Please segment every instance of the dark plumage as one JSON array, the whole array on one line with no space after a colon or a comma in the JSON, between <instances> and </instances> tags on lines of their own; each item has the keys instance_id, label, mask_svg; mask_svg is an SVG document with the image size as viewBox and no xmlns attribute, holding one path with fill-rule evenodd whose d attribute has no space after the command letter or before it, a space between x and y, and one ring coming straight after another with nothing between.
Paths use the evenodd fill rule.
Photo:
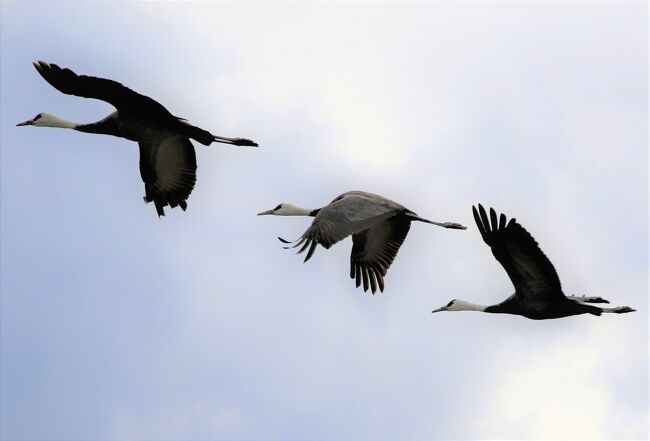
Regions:
<instances>
[{"instance_id":1,"label":"dark plumage","mask_svg":"<svg viewBox=\"0 0 650 441\"><path fill-rule=\"evenodd\" d=\"M506 271L515 288L515 293L499 304L483 307L459 300L453 300L446 306L434 311L476 310L485 312L514 314L537 320L557 318L587 313L599 316L604 312L622 313L635 311L630 307L605 308L592 305L592 303L610 303L599 297L587 297L565 296L562 290L559 278L551 262L541 250L533 237L513 218L508 221L503 213L498 217L494 209L490 209L489 217L483 206L479 204L478 208L472 207L475 221L485 243L490 246L493 254Z\"/></svg>"},{"instance_id":2,"label":"dark plumage","mask_svg":"<svg viewBox=\"0 0 650 441\"><path fill-rule=\"evenodd\" d=\"M164 206L187 208L186 201L193 189L196 181L196 157L190 138L206 145L217 142L241 146L258 146L255 142L242 138L229 138L216 136L173 115L161 104L149 97L140 94L115 81L96 77L75 74L72 70L39 61L34 63L35 68L47 82L62 93L87 98L92 98L106 101L115 107L116 111L96 123L86 124L69 123L47 114L39 114L34 119L18 125L29 125L72 128L82 132L112 135L138 142L140 151L140 173L145 186L145 201L154 203L159 216L164 215Z\"/></svg>"}]
</instances>

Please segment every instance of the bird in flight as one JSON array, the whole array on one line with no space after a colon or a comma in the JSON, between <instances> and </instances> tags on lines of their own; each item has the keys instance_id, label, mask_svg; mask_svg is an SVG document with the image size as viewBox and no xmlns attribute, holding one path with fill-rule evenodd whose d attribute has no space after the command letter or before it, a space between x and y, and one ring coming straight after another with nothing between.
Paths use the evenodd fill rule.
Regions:
<instances>
[{"instance_id":1,"label":"bird in flight","mask_svg":"<svg viewBox=\"0 0 650 441\"><path fill-rule=\"evenodd\" d=\"M508 221L503 213L498 218L495 210L491 208L489 217L481 204L472 208L475 221L484 241L491 249L494 256L506 271L515 288L515 293L499 304L488 306L478 305L462 300L454 299L446 305L431 312L452 311L476 311L492 313L502 313L520 315L534 320L552 319L587 313L598 316L604 313L626 313L636 311L628 306L610 308L593 305L597 303L610 303L600 297L578 296L567 296L563 293L559 278L551 262L541 250L533 237L513 218Z\"/></svg>"},{"instance_id":2,"label":"bird in flight","mask_svg":"<svg viewBox=\"0 0 650 441\"><path fill-rule=\"evenodd\" d=\"M436 222L425 219L400 204L378 195L360 191L350 191L339 196L326 206L316 209L303 209L287 203L283 203L270 210L264 211L257 215L298 216L309 216L314 217L312 224L294 244L284 248L300 248L297 253L307 252L304 262L310 259L319 243L327 250L336 243L351 235L353 244L350 260L350 278L355 279L357 288L363 283L364 292L370 288L373 294L378 290L384 291L384 278L407 235L412 221L418 221L453 229L467 229L455 222ZM294 243L281 238L277 239L286 244Z\"/></svg>"},{"instance_id":3,"label":"bird in flight","mask_svg":"<svg viewBox=\"0 0 650 441\"><path fill-rule=\"evenodd\" d=\"M168 206L172 208L179 206L186 211L188 198L194 187L196 179L196 158L194 148L189 139L193 139L204 145L209 145L214 142L243 146L258 146L255 142L242 138L229 138L214 135L207 131L190 124L184 119L174 116L161 104L149 97L140 94L115 81L91 76L77 75L72 70L38 60L34 66L41 76L56 89L65 94L102 100L114 106L117 110L98 122L86 124L74 123L47 113L40 113L30 120L17 124L17 126L54 127L72 129L80 132L111 135L138 142L140 153L140 172L145 188L144 202L153 202L159 216L164 216L164 207Z\"/></svg>"}]
</instances>

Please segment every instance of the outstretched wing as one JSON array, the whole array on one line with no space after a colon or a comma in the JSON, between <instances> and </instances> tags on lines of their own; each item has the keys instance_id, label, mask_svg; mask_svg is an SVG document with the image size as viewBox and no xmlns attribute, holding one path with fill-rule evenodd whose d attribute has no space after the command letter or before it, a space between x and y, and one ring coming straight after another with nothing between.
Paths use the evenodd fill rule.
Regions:
<instances>
[{"instance_id":1,"label":"outstretched wing","mask_svg":"<svg viewBox=\"0 0 650 441\"><path fill-rule=\"evenodd\" d=\"M161 104L149 97L140 94L115 81L96 77L76 74L68 68L62 68L55 64L51 64L41 61L33 62L36 69L47 82L62 93L82 97L102 100L111 104L123 115L136 112L145 115L150 119L160 118L167 122L171 120L176 122L179 133L184 133L187 137L192 138L205 145L210 145L213 141L241 146L257 146L256 142L243 138L229 138L216 136L205 130L190 124L181 118L175 117Z\"/></svg>"},{"instance_id":2,"label":"outstretched wing","mask_svg":"<svg viewBox=\"0 0 650 441\"><path fill-rule=\"evenodd\" d=\"M87 98L92 98L102 100L112 104L119 112L128 113L130 108L147 113L152 117L160 116L173 117L161 104L124 86L116 81L84 75L78 75L68 68L62 68L55 64L51 64L41 61L33 62L35 68L47 82L62 93Z\"/></svg>"},{"instance_id":3,"label":"outstretched wing","mask_svg":"<svg viewBox=\"0 0 650 441\"><path fill-rule=\"evenodd\" d=\"M356 280L356 286L359 287L362 280L364 292L368 290L369 282L373 295L378 287L383 293L384 285L384 277L396 256L410 229L410 220L405 216L394 216L384 221L377 223L368 229L353 235L353 244L351 256L350 277Z\"/></svg>"},{"instance_id":4,"label":"outstretched wing","mask_svg":"<svg viewBox=\"0 0 650 441\"><path fill-rule=\"evenodd\" d=\"M533 237L513 218L506 224L506 216L502 213L498 219L495 211L491 207L489 219L484 208L479 204L477 209L473 206L473 214L478 228L486 244L490 246L493 254L507 272L516 290L516 294L529 302L546 302L553 299L563 297L559 278L551 262L541 250Z\"/></svg>"},{"instance_id":5,"label":"outstretched wing","mask_svg":"<svg viewBox=\"0 0 650 441\"><path fill-rule=\"evenodd\" d=\"M168 205L172 207L180 206L184 211L187 207L186 200L192 191L196 181L196 160L194 148L188 138L176 136L165 138L158 144L139 143L140 153L140 173L145 186L145 202L154 202L157 211L159 216L164 216L164 207Z\"/></svg>"},{"instance_id":6,"label":"outstretched wing","mask_svg":"<svg viewBox=\"0 0 650 441\"><path fill-rule=\"evenodd\" d=\"M311 258L318 244L328 249L336 243L351 235L364 231L376 224L403 212L403 209L397 209L392 205L364 196L353 194L346 194L336 198L333 202L319 210L312 224L305 232L293 247L303 246L298 252L299 254L308 249L305 262Z\"/></svg>"}]
</instances>

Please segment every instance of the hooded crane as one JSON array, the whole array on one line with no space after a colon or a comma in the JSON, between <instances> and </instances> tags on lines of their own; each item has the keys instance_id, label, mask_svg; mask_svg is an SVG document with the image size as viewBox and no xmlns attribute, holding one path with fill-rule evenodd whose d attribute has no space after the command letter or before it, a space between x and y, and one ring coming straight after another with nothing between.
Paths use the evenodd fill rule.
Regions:
<instances>
[{"instance_id":1,"label":"hooded crane","mask_svg":"<svg viewBox=\"0 0 650 441\"><path fill-rule=\"evenodd\" d=\"M446 305L431 312L450 311L475 311L521 315L530 319L538 320L559 318L587 313L598 316L604 313L625 313L636 311L628 306L609 308L595 306L589 303L610 303L599 297L565 296L561 288L559 278L552 264L541 250L533 237L513 218L506 222L506 216L502 213L498 219L495 211L491 207L489 219L484 207L479 204L477 209L472 207L475 221L485 243L490 246L493 254L506 271L515 288L515 293L499 304L488 306L477 305L461 300L453 300Z\"/></svg>"},{"instance_id":2,"label":"hooded crane","mask_svg":"<svg viewBox=\"0 0 650 441\"><path fill-rule=\"evenodd\" d=\"M213 135L207 131L191 125L183 119L172 115L166 108L151 98L140 94L112 80L76 74L69 69L39 61L32 64L47 82L62 93L87 98L99 99L113 105L117 110L101 120L91 124L80 124L71 122L47 113L40 113L30 120L17 124L19 126L55 127L72 129L82 132L117 136L138 142L140 153L140 174L145 186L145 202L154 202L158 215L164 216L164 206L187 208L186 200L192 191L196 180L196 156L190 137L206 146L216 142L242 146L258 146L255 142L242 138L229 138Z\"/></svg>"},{"instance_id":3,"label":"hooded crane","mask_svg":"<svg viewBox=\"0 0 650 441\"><path fill-rule=\"evenodd\" d=\"M418 221L454 229L467 229L460 224L451 222L439 223L422 218L412 211L397 203L381 196L359 191L351 191L338 196L330 204L318 209L303 209L284 202L273 209L258 213L258 215L301 216L315 217L312 224L298 240L291 242L278 238L284 244L295 243L291 248L300 247L298 254L308 249L304 262L310 259L318 244L327 249L351 234L353 243L351 256L350 277L356 280L357 288L363 280L363 289L367 292L369 285L373 295L378 287L383 293L384 287L384 278L400 247L408 234L411 221Z\"/></svg>"}]
</instances>

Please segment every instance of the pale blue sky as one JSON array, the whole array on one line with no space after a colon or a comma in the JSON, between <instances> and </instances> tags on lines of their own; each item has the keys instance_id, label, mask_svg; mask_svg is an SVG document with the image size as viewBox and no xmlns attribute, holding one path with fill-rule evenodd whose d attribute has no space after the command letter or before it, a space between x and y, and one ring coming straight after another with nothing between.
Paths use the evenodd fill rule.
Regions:
<instances>
[{"instance_id":1,"label":"pale blue sky","mask_svg":"<svg viewBox=\"0 0 650 441\"><path fill-rule=\"evenodd\" d=\"M642 439L648 437L648 11L646 2L450 3L102 3L2 1L0 111L1 160L0 437L5 440L164 440L565 438L570 439ZM43 111L80 122L93 121L113 110L105 103L63 95L44 82L30 63L39 59L116 80L163 103L169 110L216 134L248 137L261 143L260 149L197 145L198 179L186 212L175 209L159 220L153 206L143 204L136 145L123 139L14 125ZM309 224L308 218L258 218L254 214L283 202L317 208L344 191L359 189L382 194L429 218L462 222L471 228L463 232L416 224L386 278L386 291L374 297L357 289L348 277L350 241L317 252L309 264L281 248L275 237L297 238ZM490 305L511 294L511 284L474 227L470 206L479 201L520 220L556 266L566 293L598 295L638 309L638 313L537 322L515 317L470 313L429 314L455 297Z\"/></svg>"}]
</instances>

